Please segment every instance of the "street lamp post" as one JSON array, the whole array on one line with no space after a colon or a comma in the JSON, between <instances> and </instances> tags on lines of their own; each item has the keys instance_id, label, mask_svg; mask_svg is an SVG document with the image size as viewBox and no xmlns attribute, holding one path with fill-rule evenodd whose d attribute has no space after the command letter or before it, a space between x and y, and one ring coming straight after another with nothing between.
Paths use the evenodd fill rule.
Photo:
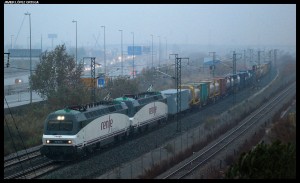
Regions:
<instances>
[{"instance_id":1,"label":"street lamp post","mask_svg":"<svg viewBox=\"0 0 300 183\"><path fill-rule=\"evenodd\" d=\"M74 23L75 21L76 25L76 66L78 64L77 61L77 21L73 20L72 22Z\"/></svg>"},{"instance_id":2,"label":"street lamp post","mask_svg":"<svg viewBox=\"0 0 300 183\"><path fill-rule=\"evenodd\" d=\"M130 32L133 34L133 79L135 74L135 70L134 57L134 32Z\"/></svg>"},{"instance_id":3,"label":"street lamp post","mask_svg":"<svg viewBox=\"0 0 300 183\"><path fill-rule=\"evenodd\" d=\"M11 50L13 47L13 36L15 35L11 35Z\"/></svg>"},{"instance_id":4,"label":"street lamp post","mask_svg":"<svg viewBox=\"0 0 300 183\"><path fill-rule=\"evenodd\" d=\"M120 30L119 30L121 33L121 66L122 70L121 73L123 77L123 39L122 32L124 31Z\"/></svg>"},{"instance_id":5,"label":"street lamp post","mask_svg":"<svg viewBox=\"0 0 300 183\"><path fill-rule=\"evenodd\" d=\"M160 51L161 53L160 42L160 36L158 36L159 40L159 47L158 54L159 64L158 64L160 68L160 59L161 55Z\"/></svg>"},{"instance_id":6,"label":"street lamp post","mask_svg":"<svg viewBox=\"0 0 300 183\"><path fill-rule=\"evenodd\" d=\"M101 26L103 29L104 27L104 72L106 75L106 54L105 41L105 26Z\"/></svg>"},{"instance_id":7,"label":"street lamp post","mask_svg":"<svg viewBox=\"0 0 300 183\"><path fill-rule=\"evenodd\" d=\"M31 51L31 15L30 17L31 13L27 13L29 12L25 13L25 15L29 15L29 19L30 33L30 78L32 75L32 66ZM30 90L30 105L32 102L32 88L30 87L29 86Z\"/></svg>"},{"instance_id":8,"label":"street lamp post","mask_svg":"<svg viewBox=\"0 0 300 183\"><path fill-rule=\"evenodd\" d=\"M153 35L151 33L152 41L152 50L151 48L152 54L152 69L153 67Z\"/></svg>"},{"instance_id":9,"label":"street lamp post","mask_svg":"<svg viewBox=\"0 0 300 183\"><path fill-rule=\"evenodd\" d=\"M166 61L168 59L167 54L168 56L167 52L168 54L167 49L167 37L165 37L166 41Z\"/></svg>"}]
</instances>

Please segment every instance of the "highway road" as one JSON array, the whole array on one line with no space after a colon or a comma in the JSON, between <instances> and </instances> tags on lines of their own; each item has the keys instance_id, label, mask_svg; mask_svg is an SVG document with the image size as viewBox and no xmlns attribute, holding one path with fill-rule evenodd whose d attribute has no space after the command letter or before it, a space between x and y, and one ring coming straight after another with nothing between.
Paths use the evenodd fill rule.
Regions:
<instances>
[{"instance_id":1,"label":"highway road","mask_svg":"<svg viewBox=\"0 0 300 183\"><path fill-rule=\"evenodd\" d=\"M15 91L13 95L5 95L4 102L4 109L10 107L14 107L22 105L29 104L30 102L30 93L27 91L28 92L20 91L21 92ZM17 85L16 83L15 85L15 80L18 79L22 80L22 83L27 83L28 85L28 79L29 73L27 72L12 72L8 73L4 72L4 87L13 86ZM32 92L32 102L36 102L44 100L35 92Z\"/></svg>"}]
</instances>

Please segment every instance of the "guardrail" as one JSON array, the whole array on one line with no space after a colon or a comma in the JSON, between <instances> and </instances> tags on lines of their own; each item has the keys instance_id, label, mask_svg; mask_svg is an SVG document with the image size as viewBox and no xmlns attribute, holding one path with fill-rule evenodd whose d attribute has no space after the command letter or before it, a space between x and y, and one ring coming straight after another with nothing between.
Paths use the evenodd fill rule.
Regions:
<instances>
[{"instance_id":1,"label":"guardrail","mask_svg":"<svg viewBox=\"0 0 300 183\"><path fill-rule=\"evenodd\" d=\"M16 84L10 85L5 85L4 88L4 95L11 95L16 94L22 92L29 92L29 83L20 83Z\"/></svg>"}]
</instances>

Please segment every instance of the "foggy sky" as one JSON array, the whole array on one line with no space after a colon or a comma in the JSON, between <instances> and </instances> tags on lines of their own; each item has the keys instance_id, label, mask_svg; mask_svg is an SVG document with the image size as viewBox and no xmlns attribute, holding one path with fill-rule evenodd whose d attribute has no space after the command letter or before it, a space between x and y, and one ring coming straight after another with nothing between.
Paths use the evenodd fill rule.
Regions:
<instances>
[{"instance_id":1,"label":"foggy sky","mask_svg":"<svg viewBox=\"0 0 300 183\"><path fill-rule=\"evenodd\" d=\"M274 5L270 4L264 5L225 5L189 4L185 5L167 4L142 4L138 5L128 4L117 5L101 4L74 5L68 4L36 4L30 5L4 4L4 46L10 46L13 37L13 46L28 48L29 40L29 17L23 14L27 12L31 13L32 48L40 48L42 38L42 45L51 45L51 40L47 34L57 34L57 39L54 39L53 45L65 43L68 46L75 46L76 34L76 25L71 20L77 20L77 37L78 47L85 46L102 46L104 41L103 28L100 27L105 25L105 34L106 44L120 44L121 40L121 34L119 30L123 29L123 44L132 44L133 40L133 36L131 32L134 32L134 39L135 45L149 44L151 41L151 34L155 35L153 40L154 44L158 44L159 36L163 45L167 39L168 44L190 44L213 45L281 45L296 46L296 5L291 4L285 5Z\"/></svg>"}]
</instances>

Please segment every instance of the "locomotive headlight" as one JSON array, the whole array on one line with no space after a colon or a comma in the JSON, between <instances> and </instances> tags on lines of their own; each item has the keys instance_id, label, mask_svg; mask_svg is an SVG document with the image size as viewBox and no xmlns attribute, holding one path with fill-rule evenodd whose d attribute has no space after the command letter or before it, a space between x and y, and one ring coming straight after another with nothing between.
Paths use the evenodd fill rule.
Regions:
<instances>
[{"instance_id":1,"label":"locomotive headlight","mask_svg":"<svg viewBox=\"0 0 300 183\"><path fill-rule=\"evenodd\" d=\"M68 140L68 144L72 144L72 140Z\"/></svg>"},{"instance_id":2,"label":"locomotive headlight","mask_svg":"<svg viewBox=\"0 0 300 183\"><path fill-rule=\"evenodd\" d=\"M46 140L46 144L49 144L50 142L50 140Z\"/></svg>"},{"instance_id":3,"label":"locomotive headlight","mask_svg":"<svg viewBox=\"0 0 300 183\"><path fill-rule=\"evenodd\" d=\"M64 120L66 118L63 116L57 116L57 120Z\"/></svg>"}]
</instances>

